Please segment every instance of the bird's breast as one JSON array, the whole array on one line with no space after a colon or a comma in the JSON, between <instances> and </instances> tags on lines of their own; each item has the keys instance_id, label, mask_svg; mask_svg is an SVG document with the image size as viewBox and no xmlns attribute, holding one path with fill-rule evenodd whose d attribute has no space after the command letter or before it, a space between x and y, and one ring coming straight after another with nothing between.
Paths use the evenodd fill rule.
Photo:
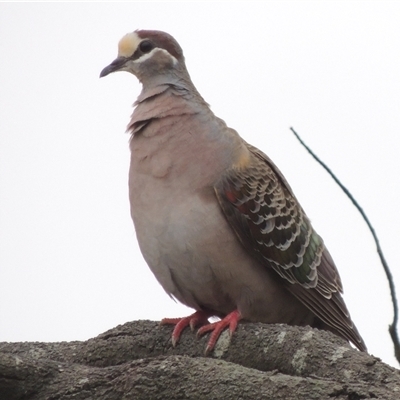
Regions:
<instances>
[{"instance_id":1,"label":"bird's breast","mask_svg":"<svg viewBox=\"0 0 400 400\"><path fill-rule=\"evenodd\" d=\"M205 308L216 311L216 315L225 315L237 308L245 319L269 322L291 322L295 314L302 320L308 317L308 313L288 296L287 291L275 283L267 267L260 265L243 247L225 217L214 192L214 183L226 170L224 148L218 148L200 140L194 141L191 133L182 134L178 143L173 136L166 140L156 137L135 137L131 144L132 155L129 177L129 191L132 217L141 251L148 265L166 292L188 306L196 309ZM281 320L282 311L289 314Z\"/></svg>"}]
</instances>

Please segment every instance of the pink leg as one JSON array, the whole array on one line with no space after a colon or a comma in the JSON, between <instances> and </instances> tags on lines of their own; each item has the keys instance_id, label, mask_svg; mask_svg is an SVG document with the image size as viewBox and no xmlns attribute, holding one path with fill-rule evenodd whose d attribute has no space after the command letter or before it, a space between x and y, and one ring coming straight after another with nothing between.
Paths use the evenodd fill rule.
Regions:
<instances>
[{"instance_id":1,"label":"pink leg","mask_svg":"<svg viewBox=\"0 0 400 400\"><path fill-rule=\"evenodd\" d=\"M237 309L229 314L221 320L217 322L202 326L198 331L197 335L200 336L208 332L212 331L205 351L206 355L214 348L217 341L223 330L229 327L229 332L231 336L236 329L238 322L242 317Z\"/></svg>"},{"instance_id":2,"label":"pink leg","mask_svg":"<svg viewBox=\"0 0 400 400\"><path fill-rule=\"evenodd\" d=\"M171 324L176 326L175 327L172 334L172 343L174 348L178 342L182 332L189 325L192 331L196 328L194 327L201 325L208 324L208 318L213 315L204 311L197 311L191 315L187 317L181 318L165 318L161 320L161 325Z\"/></svg>"}]
</instances>

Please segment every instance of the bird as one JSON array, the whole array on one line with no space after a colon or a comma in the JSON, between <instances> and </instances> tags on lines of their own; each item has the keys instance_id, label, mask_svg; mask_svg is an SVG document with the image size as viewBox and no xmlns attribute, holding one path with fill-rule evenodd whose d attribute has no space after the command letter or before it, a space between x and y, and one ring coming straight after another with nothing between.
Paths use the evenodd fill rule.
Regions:
<instances>
[{"instance_id":1,"label":"bird","mask_svg":"<svg viewBox=\"0 0 400 400\"><path fill-rule=\"evenodd\" d=\"M171 344L177 344L185 328L197 329L198 336L210 332L205 354L213 350L222 332L227 329L231 337L240 322L279 323L317 328L330 331L366 353L367 348L351 318L342 296L343 286L336 266L322 239L317 233L281 171L265 153L248 143L213 112L194 85L187 69L182 48L173 36L163 31L141 29L128 33L118 42L118 57L101 71L100 78L121 70L134 74L142 85L127 130L130 135L129 199L131 215L141 253L158 281L169 296L194 310L191 315L181 318L164 318L160 323L174 325ZM216 317L217 321L209 323L210 317Z\"/></svg>"}]
</instances>

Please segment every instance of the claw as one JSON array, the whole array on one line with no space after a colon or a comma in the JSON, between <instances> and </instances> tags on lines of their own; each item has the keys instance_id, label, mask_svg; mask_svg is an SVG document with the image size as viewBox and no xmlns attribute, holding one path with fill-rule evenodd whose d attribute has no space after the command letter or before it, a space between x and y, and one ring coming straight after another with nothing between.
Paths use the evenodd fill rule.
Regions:
<instances>
[{"instance_id":1,"label":"claw","mask_svg":"<svg viewBox=\"0 0 400 400\"><path fill-rule=\"evenodd\" d=\"M220 321L209 324L202 327L198 330L197 334L198 338L208 332L212 331L206 348L205 353L207 355L214 349L215 345L221 334L228 326L229 330L230 337L232 336L237 327L238 322L242 317L237 309L229 314Z\"/></svg>"},{"instance_id":2,"label":"claw","mask_svg":"<svg viewBox=\"0 0 400 400\"><path fill-rule=\"evenodd\" d=\"M230 338L237 327L238 322L241 318L239 311L235 310L226 316L220 321L212 323L208 323L208 318L213 315L204 311L197 311L193 314L187 317L181 318L165 318L161 321L161 325L171 324L175 326L172 335L172 344L174 348L176 346L184 329L189 326L192 331L199 325L203 325L198 331L196 336L199 337L208 332L212 332L211 334L205 350L205 355L208 355L214 348L222 332L227 328L229 329Z\"/></svg>"},{"instance_id":3,"label":"claw","mask_svg":"<svg viewBox=\"0 0 400 400\"><path fill-rule=\"evenodd\" d=\"M178 342L183 331L189 325L192 331L198 326L201 325L208 324L208 318L213 314L203 311L196 311L195 313L187 317L181 318L165 318L161 320L161 325L172 324L170 325L175 325L172 335L172 344L174 348Z\"/></svg>"}]
</instances>

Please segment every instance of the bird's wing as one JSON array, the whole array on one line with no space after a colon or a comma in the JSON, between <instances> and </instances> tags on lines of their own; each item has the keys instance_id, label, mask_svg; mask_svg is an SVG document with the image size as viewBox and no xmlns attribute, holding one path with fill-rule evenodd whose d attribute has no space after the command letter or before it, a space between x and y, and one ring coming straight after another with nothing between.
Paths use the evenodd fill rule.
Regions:
<instances>
[{"instance_id":1,"label":"bird's wing","mask_svg":"<svg viewBox=\"0 0 400 400\"><path fill-rule=\"evenodd\" d=\"M270 159L258 149L246 143L249 154L245 162L228 170L214 187L219 203L228 221L247 251L267 267L272 267L283 279L283 284L326 325L336 332L354 343L361 349L365 348L361 338L351 320L348 311L340 294L343 290L339 274L334 263L321 238L314 230L309 220L282 174Z\"/></svg>"}]
</instances>

